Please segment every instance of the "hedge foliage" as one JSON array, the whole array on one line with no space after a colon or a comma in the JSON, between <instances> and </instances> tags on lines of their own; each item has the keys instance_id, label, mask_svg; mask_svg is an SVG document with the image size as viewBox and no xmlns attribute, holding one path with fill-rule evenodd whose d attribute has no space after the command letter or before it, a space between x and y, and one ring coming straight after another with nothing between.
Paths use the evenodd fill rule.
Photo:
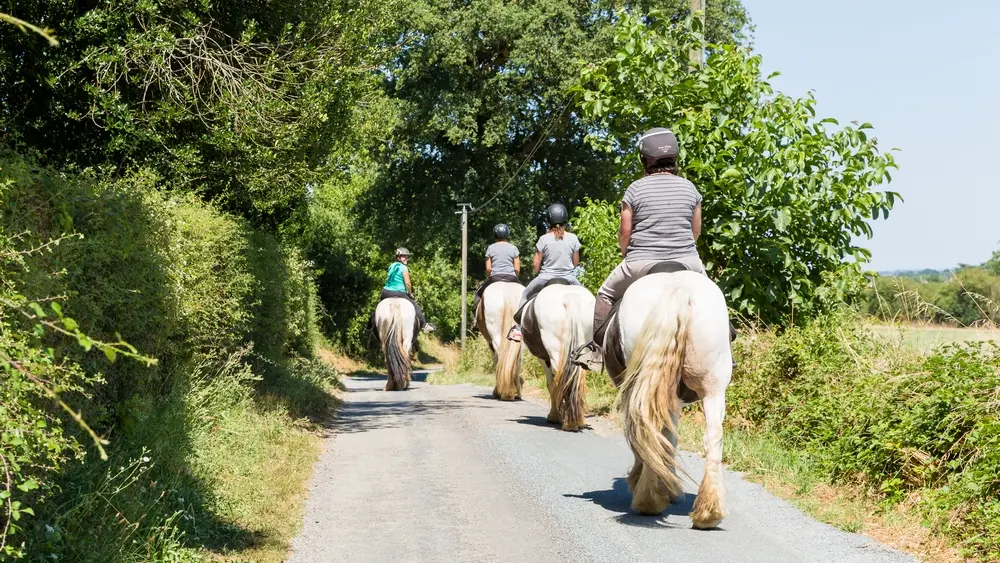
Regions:
<instances>
[{"instance_id":1,"label":"hedge foliage","mask_svg":"<svg viewBox=\"0 0 1000 563\"><path fill-rule=\"evenodd\" d=\"M933 528L954 537L967 552L989 561L1000 557L1000 356L1000 346L993 343L972 343L946 346L924 356L897 342L878 337L853 315L839 314L823 317L786 333L760 332L736 341L741 359L728 397L730 424L776 435L793 449L804 453L833 481L865 484L889 503L916 501Z\"/></svg>"}]
</instances>

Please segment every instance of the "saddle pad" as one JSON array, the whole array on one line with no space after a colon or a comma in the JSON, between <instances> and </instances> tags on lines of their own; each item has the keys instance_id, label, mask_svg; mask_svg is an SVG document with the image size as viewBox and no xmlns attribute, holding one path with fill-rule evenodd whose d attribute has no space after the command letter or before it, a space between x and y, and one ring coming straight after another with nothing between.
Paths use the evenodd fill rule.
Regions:
<instances>
[{"instance_id":1,"label":"saddle pad","mask_svg":"<svg viewBox=\"0 0 1000 563\"><path fill-rule=\"evenodd\" d=\"M538 328L532 300L525 305L522 317L522 342L528 349L530 353L543 361L548 366L550 366L550 359L542 342L540 332Z\"/></svg>"}]
</instances>

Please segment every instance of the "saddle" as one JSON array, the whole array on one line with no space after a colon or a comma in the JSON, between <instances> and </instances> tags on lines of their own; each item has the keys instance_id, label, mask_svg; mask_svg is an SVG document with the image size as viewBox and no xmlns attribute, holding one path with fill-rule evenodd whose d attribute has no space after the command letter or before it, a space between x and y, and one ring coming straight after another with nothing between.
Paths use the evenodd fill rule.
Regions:
<instances>
[{"instance_id":1,"label":"saddle","mask_svg":"<svg viewBox=\"0 0 1000 563\"><path fill-rule=\"evenodd\" d=\"M515 313L515 321L522 324L523 343L528 349L530 353L540 359L552 370L551 359L541 340L540 335L534 328L535 321L534 306L535 299L541 290L552 285L572 285L567 280L560 278L554 278L547 281L539 291L527 301L524 306Z\"/></svg>"}]
</instances>

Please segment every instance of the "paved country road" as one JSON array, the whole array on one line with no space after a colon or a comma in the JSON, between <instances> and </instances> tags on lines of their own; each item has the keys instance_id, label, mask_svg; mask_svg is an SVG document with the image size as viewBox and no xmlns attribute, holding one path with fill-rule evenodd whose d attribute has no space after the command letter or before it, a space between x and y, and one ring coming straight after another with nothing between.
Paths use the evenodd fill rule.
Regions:
<instances>
[{"instance_id":1,"label":"paved country road","mask_svg":"<svg viewBox=\"0 0 1000 563\"><path fill-rule=\"evenodd\" d=\"M730 514L718 531L693 530L688 516L697 486L689 482L685 500L671 506L662 517L644 517L629 513L630 497L624 479L632 458L624 439L607 424L594 423L596 430L567 434L545 423L546 406L530 401L503 403L490 399L490 389L471 385L429 386L420 373L410 392L383 392L384 377L347 378L345 398L311 481L304 526L293 545L289 560L294 563L333 562L710 562L781 562L796 561L893 562L914 560L860 535L846 533L811 519L787 503L728 471L725 476ZM684 466L699 479L704 466L699 456L684 453Z\"/></svg>"}]
</instances>

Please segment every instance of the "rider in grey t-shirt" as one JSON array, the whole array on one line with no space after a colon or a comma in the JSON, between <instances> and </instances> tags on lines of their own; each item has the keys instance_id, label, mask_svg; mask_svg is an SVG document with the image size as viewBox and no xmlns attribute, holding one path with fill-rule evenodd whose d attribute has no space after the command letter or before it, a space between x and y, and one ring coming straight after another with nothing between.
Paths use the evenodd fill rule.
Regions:
<instances>
[{"instance_id":1,"label":"rider in grey t-shirt","mask_svg":"<svg viewBox=\"0 0 1000 563\"><path fill-rule=\"evenodd\" d=\"M515 318L516 323L508 334L508 340L521 341L520 321L522 309L527 301L544 288L545 284L553 278L561 278L573 285L581 285L574 272L579 262L580 241L575 235L564 230L569 217L568 212L562 204L553 204L547 210L548 221L550 225L550 232L540 237L536 245L535 264L537 275L524 290Z\"/></svg>"},{"instance_id":2,"label":"rider in grey t-shirt","mask_svg":"<svg viewBox=\"0 0 1000 563\"><path fill-rule=\"evenodd\" d=\"M516 246L504 240L491 244L487 249L485 255L489 262L490 271L488 276L517 276L514 264L515 259L519 257L519 252Z\"/></svg>"},{"instance_id":3,"label":"rider in grey t-shirt","mask_svg":"<svg viewBox=\"0 0 1000 563\"><path fill-rule=\"evenodd\" d=\"M493 232L496 241L488 247L485 254L486 262L487 279L480 285L475 294L473 311L477 312L485 289L492 283L501 281L519 283L518 276L520 269L519 251L516 246L508 242L510 234L510 229L508 225L501 223L495 226Z\"/></svg>"}]
</instances>

